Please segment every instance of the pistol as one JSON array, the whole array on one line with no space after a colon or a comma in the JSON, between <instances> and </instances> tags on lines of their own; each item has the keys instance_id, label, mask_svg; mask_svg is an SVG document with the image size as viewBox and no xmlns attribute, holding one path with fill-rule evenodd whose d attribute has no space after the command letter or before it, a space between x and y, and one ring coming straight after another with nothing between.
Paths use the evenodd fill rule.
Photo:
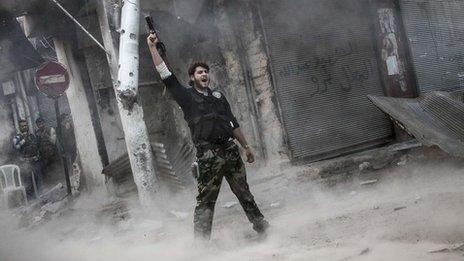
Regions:
<instances>
[{"instance_id":1,"label":"pistol","mask_svg":"<svg viewBox=\"0 0 464 261\"><path fill-rule=\"evenodd\" d=\"M152 33L156 33L156 34L159 40L159 34L155 29L153 20L151 16L150 15L146 15L145 18L150 35ZM159 41L156 45L156 47L161 56L165 56L166 52L166 48L163 42Z\"/></svg>"}]
</instances>

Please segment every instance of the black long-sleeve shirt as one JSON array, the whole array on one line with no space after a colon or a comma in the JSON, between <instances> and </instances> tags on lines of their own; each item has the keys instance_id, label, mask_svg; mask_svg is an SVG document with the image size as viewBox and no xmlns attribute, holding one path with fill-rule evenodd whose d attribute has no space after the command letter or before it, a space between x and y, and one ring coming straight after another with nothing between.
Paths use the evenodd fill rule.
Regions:
<instances>
[{"instance_id":1,"label":"black long-sleeve shirt","mask_svg":"<svg viewBox=\"0 0 464 261\"><path fill-rule=\"evenodd\" d=\"M230 105L225 96L220 91L213 91L209 88L207 89L208 95L199 92L194 88L187 88L180 84L175 75L172 75L163 80L163 81L167 88L181 108L184 114L184 118L188 123L193 136L195 129L195 124L197 123L197 119L212 113L214 113L221 116L221 119L225 119L232 130L239 127L239 125L231 110Z\"/></svg>"}]
</instances>

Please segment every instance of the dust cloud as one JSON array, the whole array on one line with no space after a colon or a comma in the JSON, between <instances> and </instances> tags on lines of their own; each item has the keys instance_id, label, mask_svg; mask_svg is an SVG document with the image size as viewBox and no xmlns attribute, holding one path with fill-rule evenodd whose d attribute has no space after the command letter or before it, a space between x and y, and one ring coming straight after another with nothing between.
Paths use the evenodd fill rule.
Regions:
<instances>
[{"instance_id":1,"label":"dust cloud","mask_svg":"<svg viewBox=\"0 0 464 261\"><path fill-rule=\"evenodd\" d=\"M141 209L135 199L127 200L128 213L121 215L115 210L103 210L115 200L104 193L83 194L65 210L39 225L27 228L18 228L19 215L11 212L2 211L0 225L0 260L154 260L264 260L461 260L463 252L428 253L464 241L464 229L461 223L464 215L462 162L453 159L432 160L425 158L417 160L412 157L405 166L395 166L372 173L362 174L331 187L319 182L302 182L295 171L285 171L273 177L260 180L256 177L251 187L264 214L272 225L266 238L257 238L238 204L234 205L235 198L225 183L217 203L212 239L209 243L193 241L192 215L194 204L194 190L169 197L169 205L160 210ZM379 182L366 186L361 185L359 181L376 177ZM249 173L255 176L259 173Z\"/></svg>"}]
</instances>

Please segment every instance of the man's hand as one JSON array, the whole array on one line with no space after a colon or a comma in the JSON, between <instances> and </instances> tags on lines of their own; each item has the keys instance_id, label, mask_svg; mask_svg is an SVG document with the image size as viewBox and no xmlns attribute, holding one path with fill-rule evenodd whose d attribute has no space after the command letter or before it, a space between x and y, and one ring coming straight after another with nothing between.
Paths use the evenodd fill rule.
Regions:
<instances>
[{"instance_id":1,"label":"man's hand","mask_svg":"<svg viewBox=\"0 0 464 261\"><path fill-rule=\"evenodd\" d=\"M156 50L156 45L159 41L159 39L157 37L156 33L150 33L147 38L147 44L150 50Z\"/></svg>"},{"instance_id":2,"label":"man's hand","mask_svg":"<svg viewBox=\"0 0 464 261\"><path fill-rule=\"evenodd\" d=\"M248 164L249 163L253 163L255 161L255 157L253 152L249 146L245 151L247 159Z\"/></svg>"},{"instance_id":3,"label":"man's hand","mask_svg":"<svg viewBox=\"0 0 464 261\"><path fill-rule=\"evenodd\" d=\"M147 38L147 44L149 48L152 58L154 65L157 66L161 65L164 62L158 51L156 46L159 41L159 40L157 37L156 33L150 33L148 37Z\"/></svg>"}]
</instances>

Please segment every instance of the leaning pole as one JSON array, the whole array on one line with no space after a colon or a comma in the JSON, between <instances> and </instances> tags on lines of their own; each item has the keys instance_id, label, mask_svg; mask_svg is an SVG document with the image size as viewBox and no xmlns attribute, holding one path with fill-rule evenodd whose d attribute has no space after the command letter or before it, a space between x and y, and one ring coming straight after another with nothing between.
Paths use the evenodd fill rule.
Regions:
<instances>
[{"instance_id":1,"label":"leaning pole","mask_svg":"<svg viewBox=\"0 0 464 261\"><path fill-rule=\"evenodd\" d=\"M137 187L140 201L143 206L149 207L153 207L155 202L155 193L159 190L159 186L153 165L153 155L144 118L143 109L141 105L138 90L138 78L139 56L138 52L139 42L139 19L140 11L139 0L126 0L123 5L121 15L121 20L120 37L117 81L115 84L115 92L117 97L120 116L125 135L126 144L135 183Z\"/></svg>"}]
</instances>

